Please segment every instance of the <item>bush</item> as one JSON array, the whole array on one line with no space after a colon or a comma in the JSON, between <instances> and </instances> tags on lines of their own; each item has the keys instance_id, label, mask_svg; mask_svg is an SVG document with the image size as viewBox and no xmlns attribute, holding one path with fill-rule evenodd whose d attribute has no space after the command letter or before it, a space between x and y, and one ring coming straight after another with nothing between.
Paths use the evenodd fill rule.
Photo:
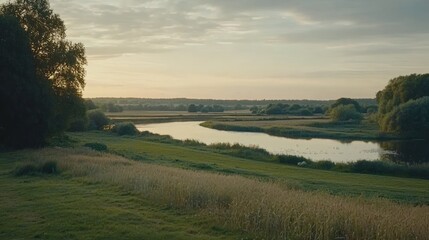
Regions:
<instances>
[{"instance_id":1,"label":"bush","mask_svg":"<svg viewBox=\"0 0 429 240\"><path fill-rule=\"evenodd\" d=\"M59 171L57 167L57 162L53 161L48 161L40 164L32 163L28 163L16 168L14 172L15 176L35 175L46 174L54 174L59 173Z\"/></svg>"},{"instance_id":2,"label":"bush","mask_svg":"<svg viewBox=\"0 0 429 240\"><path fill-rule=\"evenodd\" d=\"M280 163L284 164L297 165L301 162L308 162L311 160L305 159L307 158L301 156L287 155L276 155L275 159Z\"/></svg>"},{"instance_id":3,"label":"bush","mask_svg":"<svg viewBox=\"0 0 429 240\"><path fill-rule=\"evenodd\" d=\"M110 120L102 111L98 110L92 110L87 112L88 124L88 129L91 130L102 130L104 126L108 125L110 121Z\"/></svg>"},{"instance_id":4,"label":"bush","mask_svg":"<svg viewBox=\"0 0 429 240\"><path fill-rule=\"evenodd\" d=\"M362 120L363 117L361 113L356 109L354 105L351 104L347 105L339 105L335 107L330 110L329 115L333 121L347 121L351 120L358 121Z\"/></svg>"},{"instance_id":5,"label":"bush","mask_svg":"<svg viewBox=\"0 0 429 240\"><path fill-rule=\"evenodd\" d=\"M108 150L107 146L105 144L101 143L93 142L95 143L88 143L84 144L84 146L92 149L92 150L104 152Z\"/></svg>"},{"instance_id":6,"label":"bush","mask_svg":"<svg viewBox=\"0 0 429 240\"><path fill-rule=\"evenodd\" d=\"M311 164L311 168L326 170L330 170L334 168L336 166L334 162L325 160L326 161L322 161L312 162Z\"/></svg>"},{"instance_id":7,"label":"bush","mask_svg":"<svg viewBox=\"0 0 429 240\"><path fill-rule=\"evenodd\" d=\"M112 128L112 132L114 132L121 136L124 135L137 135L139 132L133 123L129 122L123 122L125 123L121 123L115 124L116 125Z\"/></svg>"},{"instance_id":8,"label":"bush","mask_svg":"<svg viewBox=\"0 0 429 240\"><path fill-rule=\"evenodd\" d=\"M85 131L88 127L88 119L85 115L85 117L80 118L73 121L69 124L69 126L68 131L75 132L81 132Z\"/></svg>"}]
</instances>

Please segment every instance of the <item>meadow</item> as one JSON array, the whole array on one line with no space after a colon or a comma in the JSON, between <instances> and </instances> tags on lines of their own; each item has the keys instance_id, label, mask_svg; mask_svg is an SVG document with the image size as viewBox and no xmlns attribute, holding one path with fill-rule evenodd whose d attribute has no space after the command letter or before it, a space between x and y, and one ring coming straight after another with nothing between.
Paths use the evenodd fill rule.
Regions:
<instances>
[{"instance_id":1,"label":"meadow","mask_svg":"<svg viewBox=\"0 0 429 240\"><path fill-rule=\"evenodd\" d=\"M18 223L27 230L22 231L1 229L0 236L7 237L24 238L30 234L28 229L35 230L33 237L52 238L65 235L72 239L90 238L96 236L100 238L108 236L109 228L118 234L122 233L131 238L146 236L162 239L166 237L204 239L397 239L425 239L429 232L429 209L427 205L400 204L385 199L332 195L322 191L304 191L281 181L263 181L234 174L229 175L184 169L131 160L115 155L97 152L83 148L67 149L61 147L2 155L2 159L7 158L21 159L17 164L2 160L4 166L0 182L5 188L2 207L9 206L0 216L1 220L11 229L15 229L10 217L16 221L24 217L26 221ZM69 219L53 223L52 218L71 214ZM88 209L88 214L82 219L91 225L74 222ZM164 222L158 222L152 217L159 214ZM167 223L170 219L174 219L174 227ZM63 200L55 202L57 195ZM60 232L52 232L54 226ZM76 206L87 201L81 208ZM95 223L104 226L104 230L99 227ZM85 201L78 198L85 195Z\"/></svg>"},{"instance_id":2,"label":"meadow","mask_svg":"<svg viewBox=\"0 0 429 240\"><path fill-rule=\"evenodd\" d=\"M320 170L300 167L267 160L266 161L260 156L251 158L256 154L246 155L237 155L233 152L224 152L211 148L200 148L197 143L191 142L184 145L180 142L171 140L168 136L154 136L150 134L139 136L126 136L120 137L115 134L94 131L82 133L69 133L72 146L82 146L88 143L101 143L106 145L109 152L131 159L143 162L187 169L227 174L239 175L252 178L257 178L264 181L280 181L307 191L324 191L332 194L370 197L380 197L389 199L394 201L415 204L429 204L429 189L427 185L427 180L374 175Z\"/></svg>"}]
</instances>

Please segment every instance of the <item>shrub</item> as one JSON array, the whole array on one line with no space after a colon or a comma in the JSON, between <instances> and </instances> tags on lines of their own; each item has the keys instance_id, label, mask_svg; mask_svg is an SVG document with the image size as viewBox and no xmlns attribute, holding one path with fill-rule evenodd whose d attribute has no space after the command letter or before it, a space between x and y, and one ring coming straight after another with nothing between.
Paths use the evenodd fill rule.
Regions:
<instances>
[{"instance_id":1,"label":"shrub","mask_svg":"<svg viewBox=\"0 0 429 240\"><path fill-rule=\"evenodd\" d=\"M331 161L323 160L325 161L321 161L313 162L311 164L311 168L327 170L330 170L334 168L335 167L335 163Z\"/></svg>"},{"instance_id":2,"label":"shrub","mask_svg":"<svg viewBox=\"0 0 429 240\"><path fill-rule=\"evenodd\" d=\"M108 150L108 148L105 144L101 143L93 142L95 143L88 143L84 144L84 146L96 151L99 151L104 152Z\"/></svg>"},{"instance_id":3,"label":"shrub","mask_svg":"<svg viewBox=\"0 0 429 240\"><path fill-rule=\"evenodd\" d=\"M298 165L298 163L302 162L306 162L311 161L302 156L286 155L276 155L275 159L280 163L285 164Z\"/></svg>"},{"instance_id":4,"label":"shrub","mask_svg":"<svg viewBox=\"0 0 429 240\"><path fill-rule=\"evenodd\" d=\"M112 127L112 131L116 133L121 136L124 135L135 135L139 133L139 132L133 123L129 122L125 122L121 123L115 124L113 128Z\"/></svg>"},{"instance_id":5,"label":"shrub","mask_svg":"<svg viewBox=\"0 0 429 240\"><path fill-rule=\"evenodd\" d=\"M45 161L47 162L37 163L28 163L18 167L15 169L14 174L16 176L34 175L45 174L54 174L59 173L59 172L56 161Z\"/></svg>"},{"instance_id":6,"label":"shrub","mask_svg":"<svg viewBox=\"0 0 429 240\"><path fill-rule=\"evenodd\" d=\"M92 110L87 112L88 124L88 129L91 130L102 130L104 126L109 124L110 120L102 111L98 110Z\"/></svg>"},{"instance_id":7,"label":"shrub","mask_svg":"<svg viewBox=\"0 0 429 240\"><path fill-rule=\"evenodd\" d=\"M358 121L362 120L363 117L361 113L356 109L354 105L351 104L347 105L340 105L330 110L329 115L333 121L346 121L353 120Z\"/></svg>"}]
</instances>

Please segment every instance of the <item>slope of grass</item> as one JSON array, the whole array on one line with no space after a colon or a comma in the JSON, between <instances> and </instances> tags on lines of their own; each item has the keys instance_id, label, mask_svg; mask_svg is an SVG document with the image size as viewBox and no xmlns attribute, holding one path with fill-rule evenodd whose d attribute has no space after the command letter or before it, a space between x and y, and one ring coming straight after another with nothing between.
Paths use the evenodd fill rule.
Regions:
<instances>
[{"instance_id":1,"label":"slope of grass","mask_svg":"<svg viewBox=\"0 0 429 240\"><path fill-rule=\"evenodd\" d=\"M63 178L69 182L80 180L91 187L83 187L88 201L97 201L82 209L108 215L107 220L113 219L116 223L121 220L141 223L145 220L132 212L116 212L118 208L111 209L112 200L103 194L112 186L114 191L126 193L124 199L133 202L128 198L142 199L141 205L137 202L129 207L146 210L145 202L149 205L155 202L168 208L153 214L155 219L173 213L181 210L185 217L181 219L173 219L169 226L147 230L157 238L173 238L208 239L213 235L203 236L205 232L213 233L213 229L226 229L230 231L242 231L249 234L250 238L271 239L425 239L429 233L429 206L412 206L379 199L368 199L334 196L323 193L307 192L291 189L286 185L273 182L262 182L238 176L228 176L210 173L192 171L132 161L113 155L81 149L46 149L21 155L26 161L24 165L44 166L48 162L56 162ZM114 225L109 228L104 228L106 232L113 232L113 238L118 235L122 238L133 237L129 232L122 232L130 229L118 228ZM77 201L73 196L67 198L70 194L82 192L72 188L73 192L54 190L47 196L60 194L64 202ZM90 225L97 219L85 219L89 216L80 216L82 210L76 205L65 213L79 217ZM41 182L45 187L34 189L42 192L55 187L55 183L49 182L49 177L45 176ZM57 226L60 231L67 230L69 220L61 219ZM202 227L195 237L190 234L196 231L182 231L191 225ZM205 218L213 226L207 230L203 224L197 224L197 220ZM104 234L102 230L91 231L95 239ZM91 229L86 223L73 231ZM103 225L106 219L100 217L96 223ZM121 205L123 201L115 199L114 203ZM228 238L237 239L236 235L229 235ZM49 204L56 206L54 202L46 200ZM106 201L109 207L105 209ZM185 218L193 213L191 218ZM34 222L44 222L39 219Z\"/></svg>"},{"instance_id":2,"label":"slope of grass","mask_svg":"<svg viewBox=\"0 0 429 240\"><path fill-rule=\"evenodd\" d=\"M205 216L196 215L195 211L186 211L170 208L142 197L138 194L127 191L121 186L109 184L105 182L93 181L83 176L71 178L70 173L58 174L32 174L28 176L14 176L13 171L16 166L20 166L23 162L33 162L41 157L59 163L71 156L76 156L76 153L60 150L55 150L57 154L36 154L32 151L23 153L0 154L0 239L203 239L239 239L246 234L230 231L226 231L222 225L217 226Z\"/></svg>"},{"instance_id":3,"label":"slope of grass","mask_svg":"<svg viewBox=\"0 0 429 240\"><path fill-rule=\"evenodd\" d=\"M362 174L344 173L302 168L274 163L257 161L235 157L227 156L221 154L169 144L147 141L143 138L125 137L118 137L110 134L97 132L90 133L74 133L69 135L82 145L89 142L100 142L107 145L111 151L136 160L184 168L243 175L249 177L256 177L268 180L284 181L301 189L308 190L320 190L341 195L353 195L358 196L363 195L369 197L383 197L397 201L415 203L429 204L429 187L427 180L399 178L397 177L379 176Z\"/></svg>"}]
</instances>

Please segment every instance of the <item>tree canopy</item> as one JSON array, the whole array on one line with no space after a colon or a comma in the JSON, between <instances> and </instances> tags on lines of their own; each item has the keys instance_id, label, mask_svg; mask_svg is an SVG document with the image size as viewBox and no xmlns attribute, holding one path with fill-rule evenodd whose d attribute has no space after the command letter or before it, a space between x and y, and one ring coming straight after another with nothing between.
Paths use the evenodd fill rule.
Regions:
<instances>
[{"instance_id":1,"label":"tree canopy","mask_svg":"<svg viewBox=\"0 0 429 240\"><path fill-rule=\"evenodd\" d=\"M341 105L353 105L357 111L362 112L363 110L363 109L359 103L357 101L350 98L339 98L331 105L331 109L335 108Z\"/></svg>"},{"instance_id":2,"label":"tree canopy","mask_svg":"<svg viewBox=\"0 0 429 240\"><path fill-rule=\"evenodd\" d=\"M329 116L330 116L332 120L337 121L350 121L348 120L358 121L362 120L363 117L361 113L356 109L355 105L351 104L347 104L349 105L339 105L333 108L329 111Z\"/></svg>"},{"instance_id":3,"label":"tree canopy","mask_svg":"<svg viewBox=\"0 0 429 240\"><path fill-rule=\"evenodd\" d=\"M85 111L84 103L81 96L85 83L85 70L84 66L87 62L84 47L80 42L76 44L66 40L66 29L64 23L60 18L50 7L48 0L15 0L17 1L4 4L0 7L0 14L15 17L27 34L32 54L37 78L49 80L55 97L55 125L52 126L55 131L61 131L67 128L71 121L84 115Z\"/></svg>"},{"instance_id":4,"label":"tree canopy","mask_svg":"<svg viewBox=\"0 0 429 240\"><path fill-rule=\"evenodd\" d=\"M402 76L392 79L385 88L377 93L377 100L379 105L378 116L379 125L383 131L390 132L395 132L400 134L427 137L429 136L429 74L414 74L406 76Z\"/></svg>"},{"instance_id":5,"label":"tree canopy","mask_svg":"<svg viewBox=\"0 0 429 240\"><path fill-rule=\"evenodd\" d=\"M0 56L1 66L1 87L2 125L0 129L3 139L17 138L16 142L22 141L19 147L23 147L40 145L47 136L62 132L69 127L70 123L85 116L85 106L82 97L82 91L85 85L84 77L85 73L84 65L87 63L84 48L81 43L74 44L66 39L65 26L60 17L51 10L48 0L17 0L0 5L1 28L0 43L1 52ZM21 129L30 133L26 137L19 134L12 135L11 129ZM9 144L4 139L3 144L12 145L17 144ZM38 129L38 133L30 128Z\"/></svg>"},{"instance_id":6,"label":"tree canopy","mask_svg":"<svg viewBox=\"0 0 429 240\"><path fill-rule=\"evenodd\" d=\"M36 77L34 64L29 42L27 35L18 22L14 17L8 16L0 15L0 110L1 114L0 121L0 145L17 148L42 145L49 134L49 128L52 112L52 100L51 89L46 79Z\"/></svg>"}]
</instances>

